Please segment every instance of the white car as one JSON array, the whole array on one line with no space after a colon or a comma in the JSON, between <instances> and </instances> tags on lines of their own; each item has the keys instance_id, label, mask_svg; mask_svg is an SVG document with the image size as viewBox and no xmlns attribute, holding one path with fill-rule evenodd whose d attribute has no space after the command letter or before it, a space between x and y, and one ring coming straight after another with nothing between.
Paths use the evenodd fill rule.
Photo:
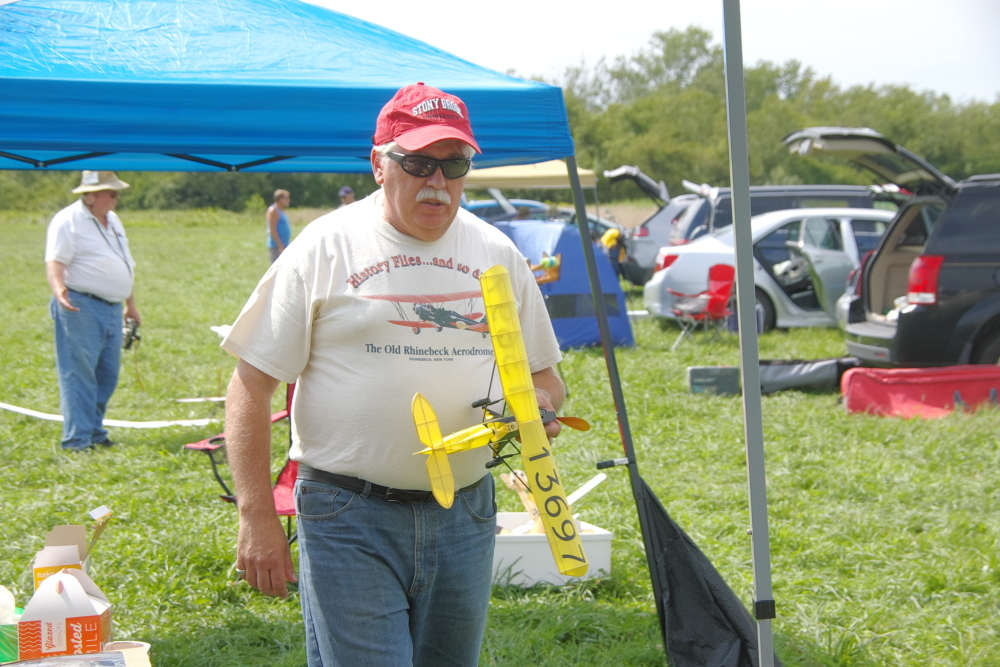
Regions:
<instances>
[{"instance_id":1,"label":"white car","mask_svg":"<svg viewBox=\"0 0 1000 667\"><path fill-rule=\"evenodd\" d=\"M751 221L757 308L763 315L764 329L833 325L836 300L844 291L848 274L858 266L862 256L875 247L894 215L894 211L875 209L833 208L812 208L776 211L754 216ZM736 265L732 226L717 231L686 245L661 247L657 257L657 270L644 288L644 304L652 316L672 319L673 298L668 289L681 293L694 294L706 290L708 271L712 265L722 263Z\"/></svg>"}]
</instances>

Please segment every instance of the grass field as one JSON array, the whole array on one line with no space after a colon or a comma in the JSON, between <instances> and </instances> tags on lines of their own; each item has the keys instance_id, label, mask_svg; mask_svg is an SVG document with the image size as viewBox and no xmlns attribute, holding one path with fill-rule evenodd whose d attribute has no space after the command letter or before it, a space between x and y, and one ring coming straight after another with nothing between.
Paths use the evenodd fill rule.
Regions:
<instances>
[{"instance_id":1,"label":"grass field","mask_svg":"<svg viewBox=\"0 0 1000 667\"><path fill-rule=\"evenodd\" d=\"M778 616L774 623L776 651L787 666L1000 666L1000 449L997 444L1000 411L988 410L928 421L846 416L835 392L783 392L763 399L773 579ZM31 593L30 561L52 524L86 522L85 511L106 503L117 515L93 556L91 574L113 602L117 638L150 641L156 667L292 666L305 664L298 598L268 599L231 582L237 515L221 500L203 456L181 448L223 427L112 430L121 446L93 455L67 455L58 450L59 424L0 411L0 583L12 589L22 605ZM234 364L209 326L232 322L267 264L261 216L207 211L130 213L124 217L138 265L137 300L143 319L141 347L123 357L122 378L108 417L133 420L220 417L221 411L209 404L176 403L175 398L222 395ZM686 344L670 353L676 331L646 320L635 322L636 347L617 351L640 470L673 517L695 540L745 603L753 598L741 405L740 399L691 394L684 387L687 366L738 363L738 342L731 336L712 344ZM577 507L582 519L614 531L612 575L565 588L495 589L482 657L482 665L665 665L665 660L626 471L618 468ZM0 218L0 265L5 287L0 293L0 401L46 412L59 411L42 255L47 214L4 214ZM560 467L570 489L595 475L594 463L622 453L603 355L596 349L569 352L561 367L571 393L563 412L587 418L595 429L558 438ZM760 339L760 358L817 358L843 355L842 340L832 329L771 332ZM275 470L282 462L288 430L275 428ZM501 510L519 510L517 496L500 491Z\"/></svg>"}]
</instances>

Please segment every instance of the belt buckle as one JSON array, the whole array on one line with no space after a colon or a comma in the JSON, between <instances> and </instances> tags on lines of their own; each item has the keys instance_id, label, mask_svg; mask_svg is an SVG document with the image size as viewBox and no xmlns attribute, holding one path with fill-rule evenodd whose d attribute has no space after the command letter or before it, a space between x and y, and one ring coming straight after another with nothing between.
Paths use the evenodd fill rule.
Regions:
<instances>
[{"instance_id":1,"label":"belt buckle","mask_svg":"<svg viewBox=\"0 0 1000 667\"><path fill-rule=\"evenodd\" d=\"M391 488L387 488L384 496L384 500L388 502L392 502L402 504L408 502L396 496L397 490L390 487Z\"/></svg>"}]
</instances>

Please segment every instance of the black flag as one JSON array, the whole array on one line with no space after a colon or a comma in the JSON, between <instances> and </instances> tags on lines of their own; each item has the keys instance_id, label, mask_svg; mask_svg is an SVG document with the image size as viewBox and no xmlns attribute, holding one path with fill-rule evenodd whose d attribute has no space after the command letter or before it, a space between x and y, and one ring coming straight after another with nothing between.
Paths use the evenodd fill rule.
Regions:
<instances>
[{"instance_id":1,"label":"black flag","mask_svg":"<svg viewBox=\"0 0 1000 667\"><path fill-rule=\"evenodd\" d=\"M640 478L640 484L635 488L657 608L669 663L673 667L759 667L758 648L755 620L709 560L693 541L673 520L645 481ZM780 667L781 663L775 655L775 665Z\"/></svg>"}]
</instances>

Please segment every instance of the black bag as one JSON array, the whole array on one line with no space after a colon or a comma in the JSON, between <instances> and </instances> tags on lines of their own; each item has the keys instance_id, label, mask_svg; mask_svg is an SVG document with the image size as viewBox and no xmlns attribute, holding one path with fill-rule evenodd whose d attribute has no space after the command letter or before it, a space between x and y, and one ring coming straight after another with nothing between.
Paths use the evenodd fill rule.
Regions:
<instances>
[{"instance_id":1,"label":"black bag","mask_svg":"<svg viewBox=\"0 0 1000 667\"><path fill-rule=\"evenodd\" d=\"M787 389L839 389L841 377L847 370L861 365L860 360L854 357L843 357L841 358L810 360L760 360L760 377L761 393L765 395Z\"/></svg>"}]
</instances>

